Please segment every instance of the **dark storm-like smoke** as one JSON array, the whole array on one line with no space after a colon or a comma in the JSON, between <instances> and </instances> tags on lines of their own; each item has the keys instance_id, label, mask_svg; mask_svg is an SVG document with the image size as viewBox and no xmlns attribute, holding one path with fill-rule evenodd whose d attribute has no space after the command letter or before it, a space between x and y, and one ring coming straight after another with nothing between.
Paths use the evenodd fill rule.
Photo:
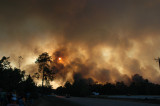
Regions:
<instances>
[{"instance_id":1,"label":"dark storm-like smoke","mask_svg":"<svg viewBox=\"0 0 160 106\"><path fill-rule=\"evenodd\" d=\"M159 12L160 8L160 4L159 0L153 0L155 1L147 0L106 0L35 0L29 0L25 1L19 0L6 0L0 2L0 41L0 56L10 56L14 64L17 65L17 57L21 55L24 59L22 63L22 67L32 73L35 71L34 61L42 52L47 52L55 58L61 56L64 62L57 64L60 69L57 75L58 80L74 80L74 74L79 73L84 78L91 78L95 81L105 82L107 81L112 82L126 79L137 73L154 82L159 83L158 79L160 75L158 67L153 58L158 57L160 53L160 39L159 35L160 33L159 29L160 25L160 16Z\"/></svg>"}]
</instances>

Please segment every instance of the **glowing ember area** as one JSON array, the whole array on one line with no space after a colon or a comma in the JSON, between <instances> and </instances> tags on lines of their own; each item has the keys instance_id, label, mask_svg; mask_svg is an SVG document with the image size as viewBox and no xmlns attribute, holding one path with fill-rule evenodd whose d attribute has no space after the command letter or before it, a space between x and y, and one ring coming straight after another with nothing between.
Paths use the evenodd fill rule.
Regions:
<instances>
[{"instance_id":1,"label":"glowing ember area","mask_svg":"<svg viewBox=\"0 0 160 106\"><path fill-rule=\"evenodd\" d=\"M60 57L57 59L60 61L63 59Z\"/></svg>"},{"instance_id":2,"label":"glowing ember area","mask_svg":"<svg viewBox=\"0 0 160 106\"><path fill-rule=\"evenodd\" d=\"M62 63L63 62L61 57L59 57L58 60L59 63Z\"/></svg>"}]
</instances>

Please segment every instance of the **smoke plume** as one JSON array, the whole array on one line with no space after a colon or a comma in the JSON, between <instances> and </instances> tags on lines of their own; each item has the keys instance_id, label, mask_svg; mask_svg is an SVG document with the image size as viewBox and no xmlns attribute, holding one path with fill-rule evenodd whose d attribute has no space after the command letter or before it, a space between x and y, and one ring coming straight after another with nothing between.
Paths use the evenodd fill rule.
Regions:
<instances>
[{"instance_id":1,"label":"smoke plume","mask_svg":"<svg viewBox=\"0 0 160 106\"><path fill-rule=\"evenodd\" d=\"M63 84L66 80L73 81L76 75L78 74L80 78L86 79L90 78L94 81L104 83L106 82L125 81L135 74L139 74L155 83L159 83L160 72L158 68L158 65L153 59L160 55L160 29L159 31L160 23L160 16L159 12L160 8L160 1L158 0L151 1L151 0L100 0L29 0L25 1L19 0L4 0L6 1L1 1L0 6L0 56L10 56L13 66L18 67L18 56L22 56L24 58L21 64L21 68L25 70L29 73L33 73L37 71L35 63L36 58L43 52L48 52L55 61L56 66L58 70L55 79L55 83ZM62 58L61 63L57 61L60 56Z\"/></svg>"}]
</instances>

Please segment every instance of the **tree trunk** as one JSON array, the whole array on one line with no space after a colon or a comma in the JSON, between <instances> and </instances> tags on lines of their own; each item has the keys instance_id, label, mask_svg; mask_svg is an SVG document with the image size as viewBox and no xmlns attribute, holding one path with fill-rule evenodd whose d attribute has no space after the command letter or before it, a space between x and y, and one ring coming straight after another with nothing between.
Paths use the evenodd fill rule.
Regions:
<instances>
[{"instance_id":1,"label":"tree trunk","mask_svg":"<svg viewBox=\"0 0 160 106\"><path fill-rule=\"evenodd\" d=\"M42 86L43 88L44 78L44 68L43 70L42 81Z\"/></svg>"},{"instance_id":2,"label":"tree trunk","mask_svg":"<svg viewBox=\"0 0 160 106\"><path fill-rule=\"evenodd\" d=\"M42 96L44 93L44 89L43 85L44 81L44 69L43 69L42 82Z\"/></svg>"}]
</instances>

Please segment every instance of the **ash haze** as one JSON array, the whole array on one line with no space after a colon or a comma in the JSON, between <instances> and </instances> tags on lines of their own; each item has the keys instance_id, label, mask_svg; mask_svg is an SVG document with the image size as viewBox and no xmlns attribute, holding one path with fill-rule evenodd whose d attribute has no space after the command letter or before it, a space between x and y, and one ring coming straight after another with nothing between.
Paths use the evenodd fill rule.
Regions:
<instances>
[{"instance_id":1,"label":"ash haze","mask_svg":"<svg viewBox=\"0 0 160 106\"><path fill-rule=\"evenodd\" d=\"M73 81L77 75L82 78L90 78L95 81L100 83L120 81L129 81L130 77L135 74L139 74L155 83L160 83L159 79L160 77L160 71L157 63L153 59L160 56L160 12L160 0L25 0L2 0L0 4L0 56L10 56L12 64L18 68L18 56L24 57L21 68L32 74L37 71L37 67L35 63L36 58L43 52L48 52L52 57L54 59L61 57L62 58L61 63L57 63L57 69L59 69L54 80L54 87L63 84L66 80Z\"/></svg>"}]
</instances>

